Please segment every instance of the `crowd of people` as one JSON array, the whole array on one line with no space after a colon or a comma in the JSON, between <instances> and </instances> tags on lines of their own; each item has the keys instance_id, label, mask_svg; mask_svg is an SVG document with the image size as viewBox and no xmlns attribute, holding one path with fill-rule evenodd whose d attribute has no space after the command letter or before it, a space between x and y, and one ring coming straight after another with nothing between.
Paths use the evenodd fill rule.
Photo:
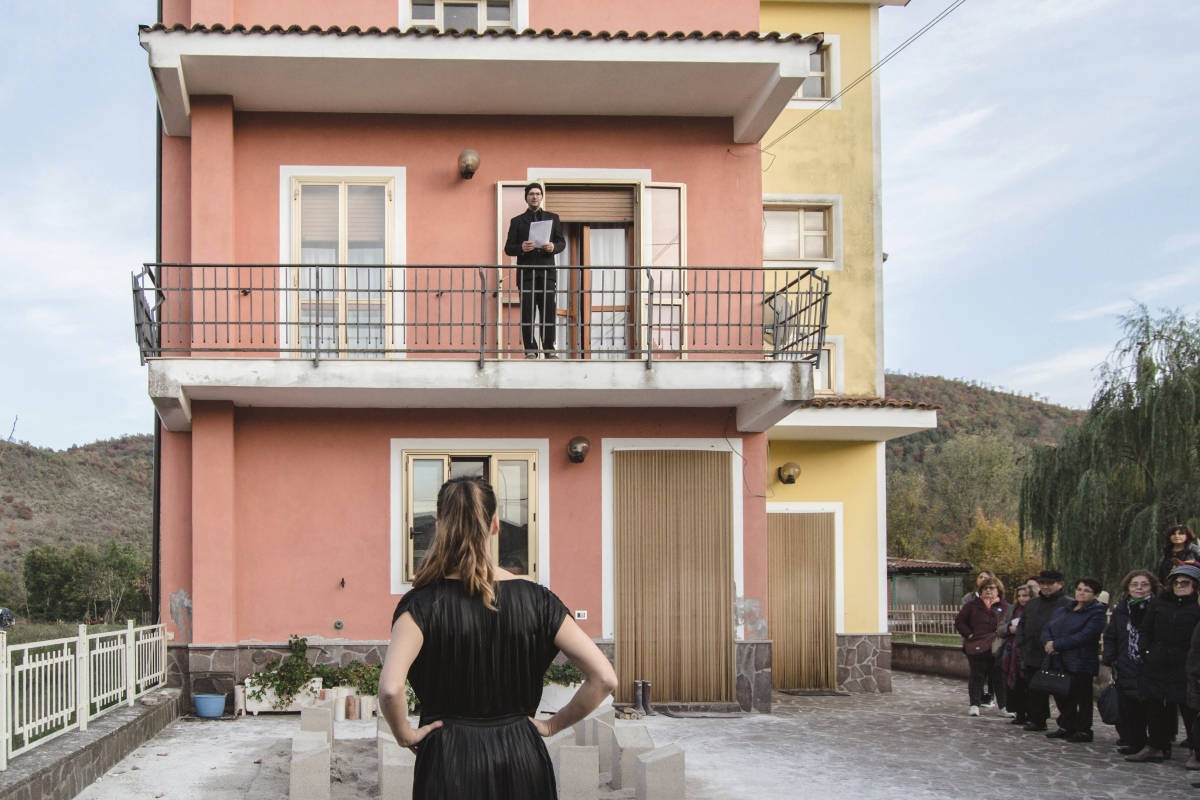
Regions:
<instances>
[{"instance_id":1,"label":"crowd of people","mask_svg":"<svg viewBox=\"0 0 1200 800\"><path fill-rule=\"evenodd\" d=\"M1109 611L1108 595L1096 578L1080 577L1066 595L1064 574L1049 568L1016 589L1009 603L1003 583L989 571L980 572L954 621L970 666L968 715L978 717L982 709L993 708L1027 732L1045 732L1045 737L1079 744L1093 741L1093 687L1101 663L1109 667L1119 715L1117 752L1133 763L1162 762L1171 758L1173 744L1182 735L1181 747L1188 753L1187 770L1200 770L1200 576L1200 547L1190 526L1171 526L1156 570L1134 569L1121 582L1119 598ZM1051 696L1058 712L1054 731L1049 729Z\"/></svg>"}]
</instances>

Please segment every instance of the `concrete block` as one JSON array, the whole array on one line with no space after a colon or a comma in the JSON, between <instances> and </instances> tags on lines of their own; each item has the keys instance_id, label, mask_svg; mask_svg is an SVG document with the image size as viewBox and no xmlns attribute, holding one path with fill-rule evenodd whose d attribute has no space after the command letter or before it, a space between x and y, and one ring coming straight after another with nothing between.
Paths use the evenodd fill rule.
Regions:
<instances>
[{"instance_id":1,"label":"concrete block","mask_svg":"<svg viewBox=\"0 0 1200 800\"><path fill-rule=\"evenodd\" d=\"M550 737L543 740L543 741L552 760L557 749L564 745L575 746L577 734L575 728L568 728Z\"/></svg>"},{"instance_id":2,"label":"concrete block","mask_svg":"<svg viewBox=\"0 0 1200 800\"><path fill-rule=\"evenodd\" d=\"M377 722L377 759L379 764L383 764L384 752L385 746L389 744L393 746L397 746L396 741L386 720L381 716Z\"/></svg>"},{"instance_id":3,"label":"concrete block","mask_svg":"<svg viewBox=\"0 0 1200 800\"><path fill-rule=\"evenodd\" d=\"M610 705L602 705L588 716L576 726L577 737L576 746L599 746L598 742L591 738L591 734L589 722L594 719L598 719L607 723L610 728L615 726L615 709Z\"/></svg>"},{"instance_id":4,"label":"concrete block","mask_svg":"<svg viewBox=\"0 0 1200 800\"><path fill-rule=\"evenodd\" d=\"M612 772L612 744L614 725L603 716L598 716L587 721L593 727L589 736L595 741L600 753L600 772Z\"/></svg>"},{"instance_id":5,"label":"concrete block","mask_svg":"<svg viewBox=\"0 0 1200 800\"><path fill-rule=\"evenodd\" d=\"M329 800L331 788L330 779L330 766L331 746L324 732L302 731L293 735L290 771L289 800Z\"/></svg>"},{"instance_id":6,"label":"concrete block","mask_svg":"<svg viewBox=\"0 0 1200 800\"><path fill-rule=\"evenodd\" d=\"M599 772L599 757L598 748L594 746L576 746L562 745L556 749L552 762L554 770L559 800L595 800L598 792Z\"/></svg>"},{"instance_id":7,"label":"concrete block","mask_svg":"<svg viewBox=\"0 0 1200 800\"><path fill-rule=\"evenodd\" d=\"M578 723L574 728L576 737L575 745L580 747L589 746L596 746L597 743L593 740L590 740L590 718L586 718Z\"/></svg>"},{"instance_id":8,"label":"concrete block","mask_svg":"<svg viewBox=\"0 0 1200 800\"><path fill-rule=\"evenodd\" d=\"M334 727L333 712L331 707L316 707L302 708L300 714L300 729L304 732L325 732L328 741L332 743L334 736Z\"/></svg>"},{"instance_id":9,"label":"concrete block","mask_svg":"<svg viewBox=\"0 0 1200 800\"><path fill-rule=\"evenodd\" d=\"M636 778L636 761L638 756L655 748L647 727L640 725L624 725L614 728L611 751L611 785L613 789L633 788Z\"/></svg>"},{"instance_id":10,"label":"concrete block","mask_svg":"<svg viewBox=\"0 0 1200 800\"><path fill-rule=\"evenodd\" d=\"M684 751L676 745L672 744L638 755L636 762L635 795L636 800L685 800L685 758Z\"/></svg>"},{"instance_id":11,"label":"concrete block","mask_svg":"<svg viewBox=\"0 0 1200 800\"><path fill-rule=\"evenodd\" d=\"M379 776L380 796L381 800L411 800L413 793L416 757L412 752L397 745L394 741L384 743L380 736L381 744L380 749Z\"/></svg>"}]
</instances>

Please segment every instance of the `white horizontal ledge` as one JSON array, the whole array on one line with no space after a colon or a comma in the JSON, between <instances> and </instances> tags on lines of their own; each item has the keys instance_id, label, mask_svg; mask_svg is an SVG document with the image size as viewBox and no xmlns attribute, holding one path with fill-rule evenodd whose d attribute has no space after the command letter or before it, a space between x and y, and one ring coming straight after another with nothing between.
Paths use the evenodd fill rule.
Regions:
<instances>
[{"instance_id":1,"label":"white horizontal ledge","mask_svg":"<svg viewBox=\"0 0 1200 800\"><path fill-rule=\"evenodd\" d=\"M928 409L888 408L803 408L790 413L769 431L769 440L852 441L866 441L881 442L937 427L937 411Z\"/></svg>"},{"instance_id":2,"label":"white horizontal ledge","mask_svg":"<svg viewBox=\"0 0 1200 800\"><path fill-rule=\"evenodd\" d=\"M425 359L304 361L291 359L203 358L149 359L149 393L167 430L190 431L193 401L230 401L239 406L303 408L648 408L652 407L737 408L737 429L742 432L764 432L812 396L812 367L808 363L763 361L660 361L647 370L644 361L489 361L481 368L476 361Z\"/></svg>"},{"instance_id":3,"label":"white horizontal ledge","mask_svg":"<svg viewBox=\"0 0 1200 800\"><path fill-rule=\"evenodd\" d=\"M760 140L808 75L809 54L820 44L820 37L664 38L595 38L533 35L475 36L438 36L393 32L343 34L274 30L193 30L146 28L141 33L168 135L190 136L190 96L231 95L235 109L244 111L564 116L711 117L731 119L731 142L750 143Z\"/></svg>"}]
</instances>

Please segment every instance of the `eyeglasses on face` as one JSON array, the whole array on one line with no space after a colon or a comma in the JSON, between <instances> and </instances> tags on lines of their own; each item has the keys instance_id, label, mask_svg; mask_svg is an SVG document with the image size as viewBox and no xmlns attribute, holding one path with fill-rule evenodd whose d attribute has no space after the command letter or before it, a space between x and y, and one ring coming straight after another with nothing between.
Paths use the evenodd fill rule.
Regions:
<instances>
[{"instance_id":1,"label":"eyeglasses on face","mask_svg":"<svg viewBox=\"0 0 1200 800\"><path fill-rule=\"evenodd\" d=\"M1193 584L1192 580L1185 578L1180 578L1182 579L1177 579L1171 582L1171 585L1176 586L1189 586Z\"/></svg>"}]
</instances>

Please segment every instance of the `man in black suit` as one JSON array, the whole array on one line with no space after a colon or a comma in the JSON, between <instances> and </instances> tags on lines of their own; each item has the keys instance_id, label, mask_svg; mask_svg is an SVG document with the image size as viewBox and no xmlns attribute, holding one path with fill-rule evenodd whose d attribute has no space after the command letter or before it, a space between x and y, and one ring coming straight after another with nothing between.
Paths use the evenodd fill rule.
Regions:
<instances>
[{"instance_id":1,"label":"man in black suit","mask_svg":"<svg viewBox=\"0 0 1200 800\"><path fill-rule=\"evenodd\" d=\"M539 183L530 183L525 188L525 198L529 209L511 220L504 251L507 255L516 257L521 309L521 329L526 358L537 359L538 351L534 336L534 312L540 317L540 337L542 349L548 359L555 358L556 286L557 271L554 255L563 251L566 245L560 221L557 215L541 209L543 190ZM552 221L551 240L538 247L529 237L531 222L546 220Z\"/></svg>"}]
</instances>

